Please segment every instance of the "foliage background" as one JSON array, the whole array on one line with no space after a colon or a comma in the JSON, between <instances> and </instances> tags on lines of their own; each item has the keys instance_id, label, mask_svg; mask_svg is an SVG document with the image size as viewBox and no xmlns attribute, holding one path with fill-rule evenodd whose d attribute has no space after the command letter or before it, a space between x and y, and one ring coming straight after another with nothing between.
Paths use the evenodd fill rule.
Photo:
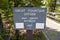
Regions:
<instances>
[{"instance_id":1,"label":"foliage background","mask_svg":"<svg viewBox=\"0 0 60 40\"><path fill-rule=\"evenodd\" d=\"M4 0L0 0L0 14L2 15L3 27L4 28L0 28L2 32L1 34L0 32L0 39L3 40L4 36L7 35L9 40L11 37L15 39L14 36L15 38L15 32L13 22L13 17L12 8L15 7L24 7L28 5L30 3L35 7L40 7L44 8L42 7L49 9L46 11L51 12L60 12L60 4L60 0ZM56 2L58 1L59 3L57 5Z\"/></svg>"}]
</instances>

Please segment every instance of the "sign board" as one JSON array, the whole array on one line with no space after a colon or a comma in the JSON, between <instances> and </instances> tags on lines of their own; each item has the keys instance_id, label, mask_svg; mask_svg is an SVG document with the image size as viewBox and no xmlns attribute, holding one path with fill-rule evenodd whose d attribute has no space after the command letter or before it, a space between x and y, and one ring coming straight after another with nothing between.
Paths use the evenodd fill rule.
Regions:
<instances>
[{"instance_id":1,"label":"sign board","mask_svg":"<svg viewBox=\"0 0 60 40\"><path fill-rule=\"evenodd\" d=\"M40 29L44 29L44 28L46 24L46 13L47 9L46 8L42 8L32 7L22 7L18 8L13 8L13 13L14 21L15 29L25 29L29 30Z\"/></svg>"}]
</instances>

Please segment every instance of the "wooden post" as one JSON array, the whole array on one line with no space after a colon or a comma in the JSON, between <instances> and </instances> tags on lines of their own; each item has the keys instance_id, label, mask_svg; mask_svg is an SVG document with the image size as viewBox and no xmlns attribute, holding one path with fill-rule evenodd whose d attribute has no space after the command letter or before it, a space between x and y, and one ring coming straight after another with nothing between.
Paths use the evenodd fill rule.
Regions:
<instances>
[{"instance_id":1,"label":"wooden post","mask_svg":"<svg viewBox=\"0 0 60 40\"><path fill-rule=\"evenodd\" d=\"M33 40L33 31L31 30L27 30L27 40Z\"/></svg>"},{"instance_id":2,"label":"wooden post","mask_svg":"<svg viewBox=\"0 0 60 40\"><path fill-rule=\"evenodd\" d=\"M3 27L2 18L1 17L1 13L0 16L0 33L3 31L1 30Z\"/></svg>"},{"instance_id":3,"label":"wooden post","mask_svg":"<svg viewBox=\"0 0 60 40\"><path fill-rule=\"evenodd\" d=\"M16 40L19 40L19 30L15 30L15 32ZM15 2L14 7L18 7L18 4L16 3ZM16 2L16 0L13 1Z\"/></svg>"},{"instance_id":4,"label":"wooden post","mask_svg":"<svg viewBox=\"0 0 60 40\"><path fill-rule=\"evenodd\" d=\"M27 35L26 33L27 39L28 40L33 40L33 30L27 30ZM33 5L31 3L26 6L27 7L33 7Z\"/></svg>"},{"instance_id":5,"label":"wooden post","mask_svg":"<svg viewBox=\"0 0 60 40\"><path fill-rule=\"evenodd\" d=\"M16 36L16 40L19 40L19 30L16 30L15 34Z\"/></svg>"}]
</instances>

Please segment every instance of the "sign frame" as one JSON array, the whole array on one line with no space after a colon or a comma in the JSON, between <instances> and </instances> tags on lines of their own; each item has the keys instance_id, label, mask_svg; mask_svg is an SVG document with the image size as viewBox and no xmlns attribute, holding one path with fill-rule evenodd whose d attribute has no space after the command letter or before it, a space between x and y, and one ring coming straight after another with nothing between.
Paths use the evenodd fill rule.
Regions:
<instances>
[{"instance_id":1,"label":"sign frame","mask_svg":"<svg viewBox=\"0 0 60 40\"><path fill-rule=\"evenodd\" d=\"M45 30L46 22L46 18L47 8L42 8L38 7L38 8L42 9L45 9L45 19L44 28ZM21 7L17 9L24 8L37 8L37 7ZM16 27L13 28L16 30L20 30L20 28L16 29ZM15 19L13 18L14 19L14 26L16 26L15 23ZM28 29L26 30L37 30L35 29ZM15 16L14 14L14 10L13 13L13 17ZM25 27L24 26L24 29L27 29ZM12 9L18 8L16 7ZM21 30L23 29L22 27ZM42 30L44 29L39 29ZM36 25L35 24L35 26L36 26Z\"/></svg>"}]
</instances>

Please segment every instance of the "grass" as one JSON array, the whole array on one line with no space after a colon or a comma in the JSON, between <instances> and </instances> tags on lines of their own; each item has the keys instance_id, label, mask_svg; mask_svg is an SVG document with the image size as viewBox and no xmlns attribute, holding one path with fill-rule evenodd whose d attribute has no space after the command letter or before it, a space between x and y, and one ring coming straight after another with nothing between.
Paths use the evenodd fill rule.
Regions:
<instances>
[{"instance_id":1,"label":"grass","mask_svg":"<svg viewBox=\"0 0 60 40\"><path fill-rule=\"evenodd\" d=\"M50 33L51 37L55 37L56 36L56 32L52 32Z\"/></svg>"}]
</instances>

